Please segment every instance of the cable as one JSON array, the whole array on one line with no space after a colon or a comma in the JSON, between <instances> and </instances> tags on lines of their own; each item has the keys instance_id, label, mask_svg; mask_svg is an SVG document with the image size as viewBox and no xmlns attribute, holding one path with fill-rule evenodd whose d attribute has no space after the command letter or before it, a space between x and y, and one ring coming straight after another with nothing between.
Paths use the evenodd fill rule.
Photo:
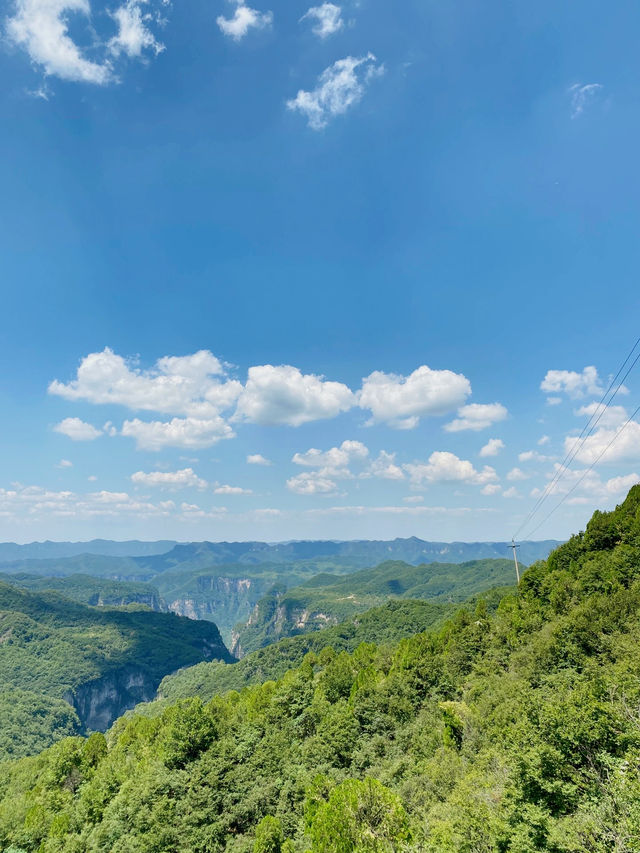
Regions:
<instances>
[{"instance_id":1,"label":"cable","mask_svg":"<svg viewBox=\"0 0 640 853\"><path fill-rule=\"evenodd\" d=\"M601 408L618 378L636 349L640 343L640 336L636 341L622 364L608 386L590 419L583 428L572 448L566 454L556 473L529 513L519 526L512 538L516 538L520 532L534 516L550 494L556 484L568 469L569 466L587 439L593 432L604 414L611 404L631 371L640 359L640 352L639 352L606 404Z\"/></svg>"},{"instance_id":2,"label":"cable","mask_svg":"<svg viewBox=\"0 0 640 853\"><path fill-rule=\"evenodd\" d=\"M640 411L640 404L619 430L615 434L606 446L587 469L583 473L579 479L569 491L563 497L559 502L528 535L529 538L536 532L578 487L587 475L591 471L606 452L619 437L628 425Z\"/></svg>"}]
</instances>

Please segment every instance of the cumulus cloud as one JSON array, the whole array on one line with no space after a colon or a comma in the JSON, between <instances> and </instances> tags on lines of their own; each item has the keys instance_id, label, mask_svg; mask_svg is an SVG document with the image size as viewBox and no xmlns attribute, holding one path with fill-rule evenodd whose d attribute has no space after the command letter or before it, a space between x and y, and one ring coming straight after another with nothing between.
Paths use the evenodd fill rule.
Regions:
<instances>
[{"instance_id":1,"label":"cumulus cloud","mask_svg":"<svg viewBox=\"0 0 640 853\"><path fill-rule=\"evenodd\" d=\"M480 457L490 457L497 456L501 450L505 448L504 442L500 439L493 439L489 439L489 440L481 449L479 452Z\"/></svg>"},{"instance_id":2,"label":"cumulus cloud","mask_svg":"<svg viewBox=\"0 0 640 853\"><path fill-rule=\"evenodd\" d=\"M249 454L246 458L247 464L257 465L264 466L271 466L273 463L262 455L260 454Z\"/></svg>"},{"instance_id":3,"label":"cumulus cloud","mask_svg":"<svg viewBox=\"0 0 640 853\"><path fill-rule=\"evenodd\" d=\"M136 499L125 492L113 492L104 490L87 494L78 494L67 490L57 491L38 486L25 486L19 485L11 489L0 488L0 515L8 518L29 519L37 522L48 517L85 520L100 517L132 517L145 518L170 516L175 509L174 501L163 501L156 503Z\"/></svg>"},{"instance_id":4,"label":"cumulus cloud","mask_svg":"<svg viewBox=\"0 0 640 853\"><path fill-rule=\"evenodd\" d=\"M599 464L607 464L623 462L640 462L640 423L631 420L624 429L604 427L598 429L591 435L585 438L578 448L579 437L569 436L564 441L566 454L575 450L575 458L578 462L589 465L595 463L597 459Z\"/></svg>"},{"instance_id":5,"label":"cumulus cloud","mask_svg":"<svg viewBox=\"0 0 640 853\"><path fill-rule=\"evenodd\" d=\"M481 471L476 470L470 461L461 459L453 453L444 451L436 451L431 454L427 463L417 462L403 465L404 470L408 473L413 484L418 485L425 483L457 482L483 486L497 481L498 477L495 470L489 466L484 466Z\"/></svg>"},{"instance_id":6,"label":"cumulus cloud","mask_svg":"<svg viewBox=\"0 0 640 853\"><path fill-rule=\"evenodd\" d=\"M481 493L484 495L489 496L495 495L501 491L501 485L495 484L488 484L481 489Z\"/></svg>"},{"instance_id":7,"label":"cumulus cloud","mask_svg":"<svg viewBox=\"0 0 640 853\"><path fill-rule=\"evenodd\" d=\"M548 370L539 388L544 392L556 395L562 393L566 394L573 399L578 399L587 395L597 395L602 393L603 389L595 366L586 366L581 373L565 370ZM556 398L550 398L546 401L551 404L556 403Z\"/></svg>"},{"instance_id":8,"label":"cumulus cloud","mask_svg":"<svg viewBox=\"0 0 640 853\"><path fill-rule=\"evenodd\" d=\"M55 380L49 384L48 393L75 401L82 400L97 404L118 404L133 410L144 410L203 418L214 416L234 403L242 391L242 384L235 380L221 379L225 372L222 364L211 352L204 350L188 356L160 358L150 370L139 369L132 360L127 360L107 347L103 351L89 354L81 362L75 379L67 383Z\"/></svg>"},{"instance_id":9,"label":"cumulus cloud","mask_svg":"<svg viewBox=\"0 0 640 853\"><path fill-rule=\"evenodd\" d=\"M157 421L146 422L139 419L126 420L123 424L121 434L136 439L138 449L158 451L166 447L175 447L197 449L208 447L223 439L233 438L235 434L230 426L220 416L206 419L190 418L174 418L169 422Z\"/></svg>"},{"instance_id":10,"label":"cumulus cloud","mask_svg":"<svg viewBox=\"0 0 640 853\"><path fill-rule=\"evenodd\" d=\"M514 485L501 493L504 498L518 498L522 497L522 496Z\"/></svg>"},{"instance_id":11,"label":"cumulus cloud","mask_svg":"<svg viewBox=\"0 0 640 853\"><path fill-rule=\"evenodd\" d=\"M405 476L400 466L397 465L395 461L396 454L384 451L380 451L378 457L372 461L366 473L370 476L391 480L403 480Z\"/></svg>"},{"instance_id":12,"label":"cumulus cloud","mask_svg":"<svg viewBox=\"0 0 640 853\"><path fill-rule=\"evenodd\" d=\"M115 57L123 53L130 58L137 58L143 55L144 50L149 49L156 55L164 50L164 45L158 42L152 32L148 27L148 22L154 18L150 13L143 13L142 8L146 0L129 0L111 13L118 26L118 32L108 43L109 50Z\"/></svg>"},{"instance_id":13,"label":"cumulus cloud","mask_svg":"<svg viewBox=\"0 0 640 853\"><path fill-rule=\"evenodd\" d=\"M370 452L365 445L358 441L345 440L339 447L334 447L327 451L322 451L315 448L310 449L304 453L295 453L292 460L297 465L312 467L322 467L334 469L347 468L352 461L366 459Z\"/></svg>"},{"instance_id":14,"label":"cumulus cloud","mask_svg":"<svg viewBox=\"0 0 640 853\"><path fill-rule=\"evenodd\" d=\"M226 18L221 15L215 20L223 34L230 37L236 41L239 41L246 36L250 29L263 29L270 26L273 21L273 13L270 11L262 13L246 5L244 0L230 0L235 3L236 7L234 15L230 18Z\"/></svg>"},{"instance_id":15,"label":"cumulus cloud","mask_svg":"<svg viewBox=\"0 0 640 853\"><path fill-rule=\"evenodd\" d=\"M569 92L571 103L571 118L576 119L583 113L587 105L600 93L603 88L602 84L595 83L585 84L576 83L569 88Z\"/></svg>"},{"instance_id":16,"label":"cumulus cloud","mask_svg":"<svg viewBox=\"0 0 640 853\"><path fill-rule=\"evenodd\" d=\"M406 377L399 375L375 371L363 380L362 387L357 396L358 405L364 409L369 409L372 414L371 422L384 422L393 427L401 429L414 428L419 422L420 417L446 414L459 407L471 392L469 380L464 376L448 370L433 370L424 364Z\"/></svg>"},{"instance_id":17,"label":"cumulus cloud","mask_svg":"<svg viewBox=\"0 0 640 853\"><path fill-rule=\"evenodd\" d=\"M523 462L537 461L544 462L554 458L549 456L541 454L537 451L533 450L529 450L518 453L518 461Z\"/></svg>"},{"instance_id":18,"label":"cumulus cloud","mask_svg":"<svg viewBox=\"0 0 640 853\"><path fill-rule=\"evenodd\" d=\"M487 428L498 422L502 421L507 417L508 413L507 409L501 404L497 403L491 404L470 404L463 406L458 409L458 417L444 426L445 431L456 432L468 430L477 431Z\"/></svg>"},{"instance_id":19,"label":"cumulus cloud","mask_svg":"<svg viewBox=\"0 0 640 853\"><path fill-rule=\"evenodd\" d=\"M531 475L527 474L518 467L514 467L506 474L506 479L511 482L524 480L529 478Z\"/></svg>"},{"instance_id":20,"label":"cumulus cloud","mask_svg":"<svg viewBox=\"0 0 640 853\"><path fill-rule=\"evenodd\" d=\"M547 435L543 435L537 442L538 446L543 446L549 443L551 438Z\"/></svg>"},{"instance_id":21,"label":"cumulus cloud","mask_svg":"<svg viewBox=\"0 0 640 853\"><path fill-rule=\"evenodd\" d=\"M535 488L530 491L531 498L538 498L544 491L553 496L564 496L572 492L573 496L568 499L567 504L593 503L594 500L605 500L624 496L632 486L637 484L640 480L639 474L635 473L615 476L603 481L599 473L595 470L583 469L574 470L563 468L561 476L556 479L556 475L560 473L561 467L557 462L552 471L546 475L549 483L546 489Z\"/></svg>"},{"instance_id":22,"label":"cumulus cloud","mask_svg":"<svg viewBox=\"0 0 640 853\"><path fill-rule=\"evenodd\" d=\"M42 67L46 75L54 75L64 80L102 85L109 83L114 79L113 70L109 62L95 62L87 58L70 36L68 30L68 16L75 13L90 19L91 11L88 0L17 0L14 15L8 19L6 29L9 40L26 50L32 62Z\"/></svg>"},{"instance_id":23,"label":"cumulus cloud","mask_svg":"<svg viewBox=\"0 0 640 853\"><path fill-rule=\"evenodd\" d=\"M302 495L330 495L335 493L337 488L337 482L332 479L321 471L312 471L310 472L304 472L291 478L286 481L287 488L293 492Z\"/></svg>"},{"instance_id":24,"label":"cumulus cloud","mask_svg":"<svg viewBox=\"0 0 640 853\"><path fill-rule=\"evenodd\" d=\"M61 469L73 467L73 463L69 460L65 459L61 459L57 464L56 467Z\"/></svg>"},{"instance_id":25,"label":"cumulus cloud","mask_svg":"<svg viewBox=\"0 0 640 853\"><path fill-rule=\"evenodd\" d=\"M233 496L240 495L249 495L253 494L252 490L236 486L232 486L227 484L222 484L224 485L219 485L214 488L214 493L221 495L229 495Z\"/></svg>"},{"instance_id":26,"label":"cumulus cloud","mask_svg":"<svg viewBox=\"0 0 640 853\"><path fill-rule=\"evenodd\" d=\"M185 488L193 488L204 489L208 486L207 481L197 476L191 467L172 472L158 472L160 471L148 472L138 471L131 475L131 480L134 484L149 487L157 487L174 490Z\"/></svg>"},{"instance_id":27,"label":"cumulus cloud","mask_svg":"<svg viewBox=\"0 0 640 853\"><path fill-rule=\"evenodd\" d=\"M354 395L345 384L325 380L322 376L302 373L299 369L289 365L276 366L264 365L249 368L247 382L238 402L235 418L263 425L283 425L298 426L311 421L333 417L355 405Z\"/></svg>"},{"instance_id":28,"label":"cumulus cloud","mask_svg":"<svg viewBox=\"0 0 640 853\"><path fill-rule=\"evenodd\" d=\"M372 79L384 73L384 67L378 64L374 55L370 53L362 57L349 56L335 62L323 71L318 80L318 85L311 91L299 90L296 97L287 101L287 106L290 110L302 112L306 117L309 125L314 130L322 130L331 119L346 112L349 108L361 100L367 86Z\"/></svg>"},{"instance_id":29,"label":"cumulus cloud","mask_svg":"<svg viewBox=\"0 0 640 853\"><path fill-rule=\"evenodd\" d=\"M628 413L624 406L610 406L606 409L604 405L596 402L581 407L574 413L579 417L586 417L590 420L593 417L601 427L617 427L624 423L628 417Z\"/></svg>"},{"instance_id":30,"label":"cumulus cloud","mask_svg":"<svg viewBox=\"0 0 640 853\"><path fill-rule=\"evenodd\" d=\"M309 19L316 22L312 28L313 33L323 39L339 31L343 28L344 24L341 14L341 7L330 2L326 2L319 6L310 7L300 20L302 21Z\"/></svg>"},{"instance_id":31,"label":"cumulus cloud","mask_svg":"<svg viewBox=\"0 0 640 853\"><path fill-rule=\"evenodd\" d=\"M83 421L77 417L69 417L64 419L53 427L54 431L65 435L75 441L90 441L95 439L102 435L101 431L92 425Z\"/></svg>"}]
</instances>

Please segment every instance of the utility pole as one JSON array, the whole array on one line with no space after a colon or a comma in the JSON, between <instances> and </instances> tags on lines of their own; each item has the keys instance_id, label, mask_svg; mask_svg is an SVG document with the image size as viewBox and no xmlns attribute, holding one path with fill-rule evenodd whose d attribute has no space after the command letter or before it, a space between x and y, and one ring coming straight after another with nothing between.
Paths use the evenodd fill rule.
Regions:
<instances>
[{"instance_id":1,"label":"utility pole","mask_svg":"<svg viewBox=\"0 0 640 853\"><path fill-rule=\"evenodd\" d=\"M514 559L516 575L517 579L517 584L519 587L520 580L519 567L517 557L517 553L516 549L521 546L515 544L514 540L512 539L511 547L513 551L513 555Z\"/></svg>"}]
</instances>

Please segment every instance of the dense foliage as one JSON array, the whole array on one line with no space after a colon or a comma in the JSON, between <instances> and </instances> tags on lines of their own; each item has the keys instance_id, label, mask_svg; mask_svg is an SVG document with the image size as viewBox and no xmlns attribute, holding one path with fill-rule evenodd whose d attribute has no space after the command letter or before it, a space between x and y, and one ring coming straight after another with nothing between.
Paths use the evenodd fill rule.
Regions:
<instances>
[{"instance_id":1,"label":"dense foliage","mask_svg":"<svg viewBox=\"0 0 640 853\"><path fill-rule=\"evenodd\" d=\"M37 592L46 591L55 591L76 602L93 606L124 606L130 604L142 604L159 611L163 609L157 589L150 584L138 582L120 581L94 577L88 574L76 573L63 577L49 577L24 573L0 574L0 580L13 586Z\"/></svg>"},{"instance_id":2,"label":"dense foliage","mask_svg":"<svg viewBox=\"0 0 640 853\"><path fill-rule=\"evenodd\" d=\"M76 603L53 592L36 593L0 583L0 682L3 692L0 701L0 756L21 754L41 749L51 742L52 736L71 733L78 722L75 714L63 714L59 702L48 703L45 698L73 701L82 717L83 711L76 699L83 690L107 678L116 679L123 673L145 688L144 695L152 694L163 676L181 667L209 659L231 659L213 623L196 622L170 614L155 613L145 608L129 609L92 608Z\"/></svg>"},{"instance_id":3,"label":"dense foliage","mask_svg":"<svg viewBox=\"0 0 640 853\"><path fill-rule=\"evenodd\" d=\"M249 685L280 678L289 670L300 665L308 652L319 652L329 645L336 651L353 651L362 643L389 644L442 624L454 612L455 606L415 600L393 600L382 606L372 609L329 628L283 640L253 652L231 666L215 662L203 662L163 678L158 691L160 698L172 701L195 696L207 701L217 694L232 690L239 690ZM489 595L497 602L497 593L493 591Z\"/></svg>"},{"instance_id":4,"label":"dense foliage","mask_svg":"<svg viewBox=\"0 0 640 853\"><path fill-rule=\"evenodd\" d=\"M155 716L137 714L119 720L107 735L65 739L37 757L6 765L0 773L0 847L45 853L157 853L173 851L248 853L311 851L315 853L381 853L385 851L424 851L430 853L608 853L640 850L640 486L612 513L596 514L586 529L525 574L519 592L506 595L493 616L480 600L472 613L462 608L439 629L405 639L393 648L363 642L352 654L326 647L281 678L202 702L199 698L183 699Z\"/></svg>"},{"instance_id":5,"label":"dense foliage","mask_svg":"<svg viewBox=\"0 0 640 853\"><path fill-rule=\"evenodd\" d=\"M416 566L400 561L386 561L372 568L367 568L339 578L327 573L317 575L299 586L289 589L275 588L260 600L247 625L237 628L233 650L238 658L287 636L295 636L336 624L394 598L409 598L448 602L461 602L492 587L510 584L515 580L513 561L502 559L482 559L457 564L447 563L433 563Z\"/></svg>"}]
</instances>

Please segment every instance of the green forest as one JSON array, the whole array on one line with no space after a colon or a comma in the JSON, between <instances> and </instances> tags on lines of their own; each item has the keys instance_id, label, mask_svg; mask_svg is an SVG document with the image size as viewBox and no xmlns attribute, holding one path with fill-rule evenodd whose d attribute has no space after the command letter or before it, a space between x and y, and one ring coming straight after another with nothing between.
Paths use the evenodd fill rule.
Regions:
<instances>
[{"instance_id":1,"label":"green forest","mask_svg":"<svg viewBox=\"0 0 640 853\"><path fill-rule=\"evenodd\" d=\"M384 629L377 643L315 647L281 677L203 699L193 696L127 713L105 734L65 738L39 755L4 764L0 770L0 849L33 853L157 853L173 851L253 853L376 853L384 851L427 851L431 853L639 851L640 843L640 485L612 513L596 513L584 530L524 573L518 590L506 591L496 607L479 598L472 607L456 608L437 626L394 642Z\"/></svg>"}]
</instances>

